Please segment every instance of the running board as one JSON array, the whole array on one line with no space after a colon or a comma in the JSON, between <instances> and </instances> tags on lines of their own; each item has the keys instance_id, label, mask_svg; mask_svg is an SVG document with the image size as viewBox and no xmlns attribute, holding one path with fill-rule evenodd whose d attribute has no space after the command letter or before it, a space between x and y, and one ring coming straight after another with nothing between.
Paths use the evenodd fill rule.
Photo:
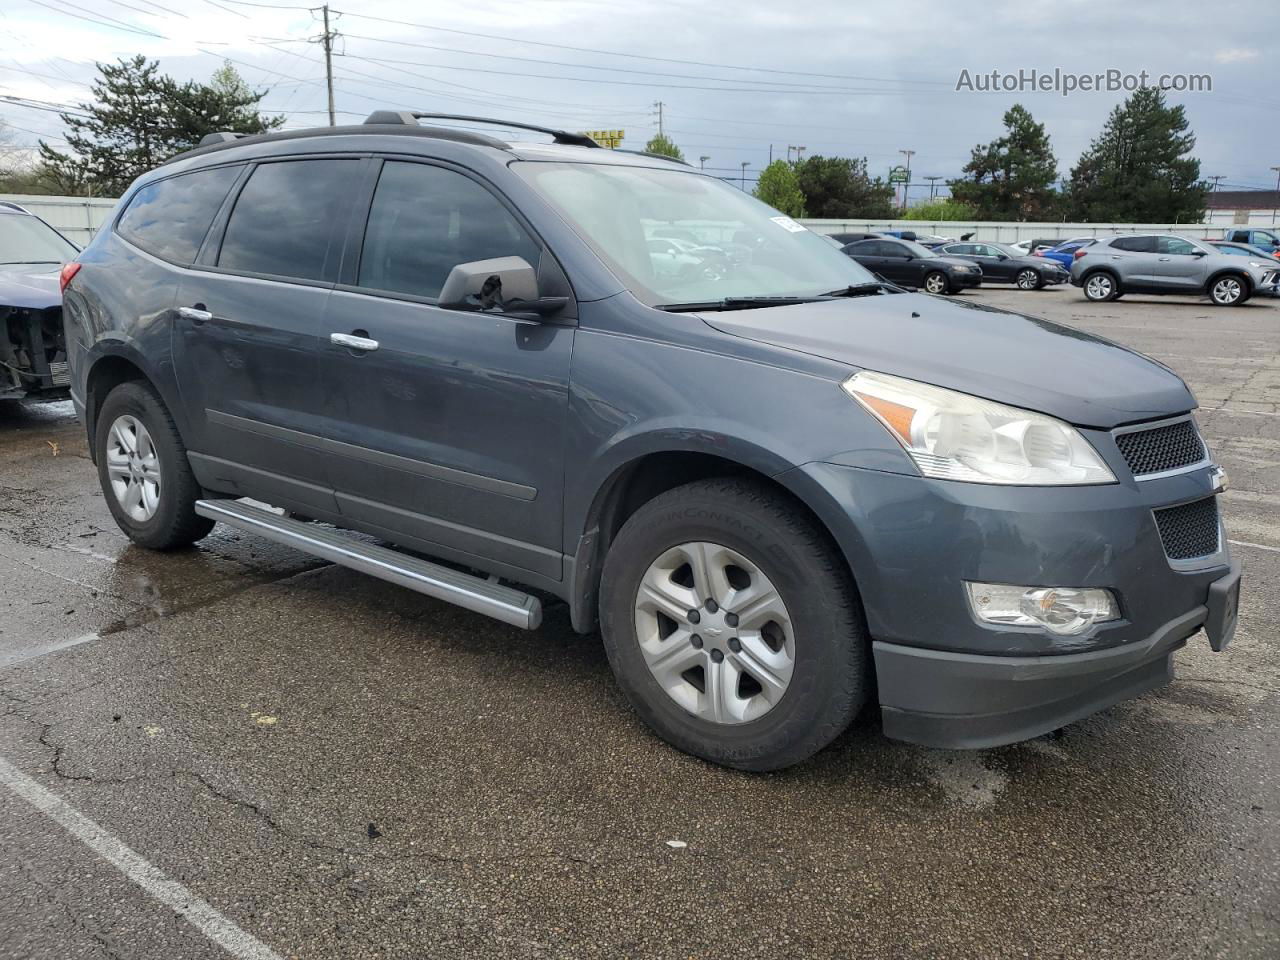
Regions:
<instances>
[{"instance_id":1,"label":"running board","mask_svg":"<svg viewBox=\"0 0 1280 960\"><path fill-rule=\"evenodd\" d=\"M387 548L351 538L332 528L298 521L242 502L218 499L196 501L195 512L204 517L230 525L315 556L524 629L538 629L542 614L540 600L521 591Z\"/></svg>"}]
</instances>

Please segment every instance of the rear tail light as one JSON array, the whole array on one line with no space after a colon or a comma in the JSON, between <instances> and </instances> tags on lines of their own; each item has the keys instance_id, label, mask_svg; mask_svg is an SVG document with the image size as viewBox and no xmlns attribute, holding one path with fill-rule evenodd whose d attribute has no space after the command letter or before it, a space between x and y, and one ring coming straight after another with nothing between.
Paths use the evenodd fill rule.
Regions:
<instances>
[{"instance_id":1,"label":"rear tail light","mask_svg":"<svg viewBox=\"0 0 1280 960\"><path fill-rule=\"evenodd\" d=\"M1073 255L1073 260L1078 259L1086 255L1086 248L1080 248L1075 251Z\"/></svg>"},{"instance_id":2,"label":"rear tail light","mask_svg":"<svg viewBox=\"0 0 1280 960\"><path fill-rule=\"evenodd\" d=\"M77 262L70 262L63 265L60 271L59 281L60 285L60 291L64 293L68 285L81 268L81 264Z\"/></svg>"}]
</instances>

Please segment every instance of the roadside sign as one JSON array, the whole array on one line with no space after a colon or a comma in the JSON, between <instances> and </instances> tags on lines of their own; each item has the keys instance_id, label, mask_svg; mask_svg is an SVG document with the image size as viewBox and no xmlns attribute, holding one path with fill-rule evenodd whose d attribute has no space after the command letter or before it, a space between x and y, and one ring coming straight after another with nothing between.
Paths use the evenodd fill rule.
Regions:
<instances>
[{"instance_id":1,"label":"roadside sign","mask_svg":"<svg viewBox=\"0 0 1280 960\"><path fill-rule=\"evenodd\" d=\"M620 129L613 130L584 131L585 135L591 138L602 146L614 149L619 147L625 136L625 131Z\"/></svg>"},{"instance_id":2,"label":"roadside sign","mask_svg":"<svg viewBox=\"0 0 1280 960\"><path fill-rule=\"evenodd\" d=\"M889 183L908 183L908 170L903 166L895 166L890 169L888 180Z\"/></svg>"}]
</instances>

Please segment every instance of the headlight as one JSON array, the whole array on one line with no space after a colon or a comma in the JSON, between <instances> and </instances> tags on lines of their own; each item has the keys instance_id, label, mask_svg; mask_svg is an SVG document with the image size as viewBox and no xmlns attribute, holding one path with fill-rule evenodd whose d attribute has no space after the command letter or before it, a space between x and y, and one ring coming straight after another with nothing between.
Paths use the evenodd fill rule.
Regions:
<instances>
[{"instance_id":1,"label":"headlight","mask_svg":"<svg viewBox=\"0 0 1280 960\"><path fill-rule=\"evenodd\" d=\"M1051 417L907 379L865 370L850 377L841 387L879 420L900 441L924 476L971 482L1026 485L1072 485L1116 482L1114 476L1089 443L1072 426Z\"/></svg>"},{"instance_id":2,"label":"headlight","mask_svg":"<svg viewBox=\"0 0 1280 960\"><path fill-rule=\"evenodd\" d=\"M1269 264L1261 262L1254 262L1249 262L1249 266L1260 269L1269 269L1275 264Z\"/></svg>"},{"instance_id":3,"label":"headlight","mask_svg":"<svg viewBox=\"0 0 1280 960\"><path fill-rule=\"evenodd\" d=\"M1118 605L1110 591L1098 588L1034 587L966 582L966 589L972 611L980 621L997 625L1042 627L1050 632L1061 635L1081 634L1096 623L1119 619Z\"/></svg>"}]
</instances>

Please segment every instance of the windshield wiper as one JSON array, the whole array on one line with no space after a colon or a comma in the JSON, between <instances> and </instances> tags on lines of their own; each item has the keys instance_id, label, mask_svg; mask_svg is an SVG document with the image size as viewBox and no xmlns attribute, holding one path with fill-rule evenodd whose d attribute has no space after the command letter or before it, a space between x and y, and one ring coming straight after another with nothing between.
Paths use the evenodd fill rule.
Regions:
<instances>
[{"instance_id":1,"label":"windshield wiper","mask_svg":"<svg viewBox=\"0 0 1280 960\"><path fill-rule=\"evenodd\" d=\"M817 302L831 297L825 296L756 296L730 297L719 300L711 301L665 304L657 305L656 309L673 312L721 311L790 305Z\"/></svg>"},{"instance_id":2,"label":"windshield wiper","mask_svg":"<svg viewBox=\"0 0 1280 960\"><path fill-rule=\"evenodd\" d=\"M889 283L880 281L874 281L852 285L829 292L823 297L832 298L853 297L877 294L882 292L887 293L894 293L903 292L901 288Z\"/></svg>"},{"instance_id":3,"label":"windshield wiper","mask_svg":"<svg viewBox=\"0 0 1280 960\"><path fill-rule=\"evenodd\" d=\"M0 262L0 265L34 265L52 263L60 263L63 261L53 260L37 260L33 261L29 260L27 261L8 261Z\"/></svg>"}]
</instances>

